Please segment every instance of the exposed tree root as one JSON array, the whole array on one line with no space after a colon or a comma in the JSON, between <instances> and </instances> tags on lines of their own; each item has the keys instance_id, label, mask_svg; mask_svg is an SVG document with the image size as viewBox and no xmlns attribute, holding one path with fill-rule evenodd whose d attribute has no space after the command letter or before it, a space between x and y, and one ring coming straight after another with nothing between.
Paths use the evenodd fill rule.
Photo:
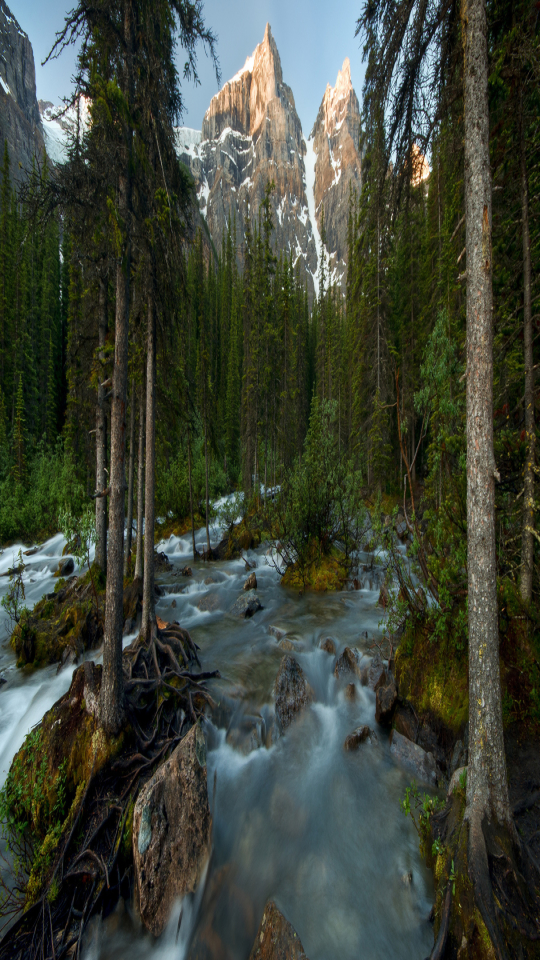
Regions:
<instances>
[{"instance_id":1,"label":"exposed tree root","mask_svg":"<svg viewBox=\"0 0 540 960\"><path fill-rule=\"evenodd\" d=\"M131 818L137 792L160 763L213 703L204 683L209 679L219 677L219 672L194 672L193 667L200 664L196 646L188 632L175 623L157 631L148 645L140 637L123 652L126 719L125 746L120 755L89 780L70 824L57 845L55 858L39 900L19 915L0 943L0 960L61 960L66 957L79 958L84 933L91 917L99 912L106 914L112 910L121 894L129 895L131 888Z\"/></svg>"},{"instance_id":2,"label":"exposed tree root","mask_svg":"<svg viewBox=\"0 0 540 960\"><path fill-rule=\"evenodd\" d=\"M432 817L432 828L435 839L439 841L440 851L436 865L437 886L436 907L436 939L429 960L520 960L540 956L540 873L514 828L485 821L476 823L464 820L464 794L457 790L443 811Z\"/></svg>"}]
</instances>

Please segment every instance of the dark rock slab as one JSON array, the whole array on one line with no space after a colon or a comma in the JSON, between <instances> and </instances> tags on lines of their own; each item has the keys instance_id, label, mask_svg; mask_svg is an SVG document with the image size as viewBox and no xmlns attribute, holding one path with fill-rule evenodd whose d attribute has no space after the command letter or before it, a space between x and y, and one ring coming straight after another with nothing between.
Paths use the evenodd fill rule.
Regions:
<instances>
[{"instance_id":1,"label":"dark rock slab","mask_svg":"<svg viewBox=\"0 0 540 960\"><path fill-rule=\"evenodd\" d=\"M432 785L436 785L437 779L437 768L433 755L426 752L417 744L413 743L397 731L393 729L390 739L390 751L395 760L411 772L416 778Z\"/></svg>"},{"instance_id":2,"label":"dark rock slab","mask_svg":"<svg viewBox=\"0 0 540 960\"><path fill-rule=\"evenodd\" d=\"M418 723L411 707L407 704L401 703L397 705L394 716L394 725L396 730L412 742L416 742L418 727Z\"/></svg>"},{"instance_id":3,"label":"dark rock slab","mask_svg":"<svg viewBox=\"0 0 540 960\"><path fill-rule=\"evenodd\" d=\"M369 666L367 684L370 689L375 691L380 683L382 678L385 677L385 668L379 655L376 655Z\"/></svg>"},{"instance_id":4,"label":"dark rock slab","mask_svg":"<svg viewBox=\"0 0 540 960\"><path fill-rule=\"evenodd\" d=\"M320 643L320 648L330 654L334 656L336 655L336 648L334 640L331 638L327 638Z\"/></svg>"},{"instance_id":5,"label":"dark rock slab","mask_svg":"<svg viewBox=\"0 0 540 960\"><path fill-rule=\"evenodd\" d=\"M366 725L357 727L351 734L349 734L346 738L343 745L345 750L350 751L358 749L360 745L368 740L371 742L377 739L375 733Z\"/></svg>"},{"instance_id":6,"label":"dark rock slab","mask_svg":"<svg viewBox=\"0 0 540 960\"><path fill-rule=\"evenodd\" d=\"M375 718L377 722L384 726L390 726L392 722L394 710L397 703L397 689L393 679L385 684L381 684L377 689L376 694L376 705Z\"/></svg>"},{"instance_id":7,"label":"dark rock slab","mask_svg":"<svg viewBox=\"0 0 540 960\"><path fill-rule=\"evenodd\" d=\"M338 679L343 676L350 674L360 677L359 662L358 653L349 647L346 647L336 662L334 670L334 676Z\"/></svg>"},{"instance_id":8,"label":"dark rock slab","mask_svg":"<svg viewBox=\"0 0 540 960\"><path fill-rule=\"evenodd\" d=\"M276 717L280 731L283 733L302 710L313 701L314 695L297 660L290 656L285 656L281 662L275 685L276 709Z\"/></svg>"},{"instance_id":9,"label":"dark rock slab","mask_svg":"<svg viewBox=\"0 0 540 960\"><path fill-rule=\"evenodd\" d=\"M164 929L175 901L189 892L194 892L199 882L208 857L211 823L207 789L206 754L204 735L197 723L184 738L168 760L162 764L140 793L135 806L133 821L133 854L138 904L142 922L154 935L159 936Z\"/></svg>"},{"instance_id":10,"label":"dark rock slab","mask_svg":"<svg viewBox=\"0 0 540 960\"><path fill-rule=\"evenodd\" d=\"M266 906L252 950L249 956L249 960L308 960L301 942L293 927L285 918L273 901L269 901Z\"/></svg>"},{"instance_id":11,"label":"dark rock slab","mask_svg":"<svg viewBox=\"0 0 540 960\"><path fill-rule=\"evenodd\" d=\"M243 596L239 597L232 607L231 612L234 615L247 619L251 617L259 610L263 609L259 599L255 593L250 591Z\"/></svg>"}]
</instances>

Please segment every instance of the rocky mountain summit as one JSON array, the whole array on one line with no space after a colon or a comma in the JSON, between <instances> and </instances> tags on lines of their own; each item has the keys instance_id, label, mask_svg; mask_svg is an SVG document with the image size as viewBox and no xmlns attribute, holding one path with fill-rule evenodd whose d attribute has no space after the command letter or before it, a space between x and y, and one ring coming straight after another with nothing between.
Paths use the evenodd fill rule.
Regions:
<instances>
[{"instance_id":1,"label":"rocky mountain summit","mask_svg":"<svg viewBox=\"0 0 540 960\"><path fill-rule=\"evenodd\" d=\"M4 0L0 0L0 146L3 150L4 139L7 139L10 156L12 176L18 178L31 167L33 156L43 153L44 143L36 94L35 69L32 46L25 32L23 31Z\"/></svg>"},{"instance_id":2,"label":"rocky mountain summit","mask_svg":"<svg viewBox=\"0 0 540 960\"><path fill-rule=\"evenodd\" d=\"M317 229L320 234L323 208L327 250L330 255L330 269L336 279L343 280L346 268L349 197L351 187L360 193L362 169L359 147L361 120L358 99L352 85L350 73L350 62L347 57L337 77L335 88L327 85L308 143L315 156L314 191L314 201Z\"/></svg>"},{"instance_id":3,"label":"rocky mountain summit","mask_svg":"<svg viewBox=\"0 0 540 960\"><path fill-rule=\"evenodd\" d=\"M288 255L292 252L294 263L300 257L312 291L317 274L318 257L315 239L309 214L304 161L305 145L292 91L283 80L281 60L268 23L263 40L241 69L213 98L204 117L201 134L183 127L177 131L178 153L195 177L201 210L205 214L212 238L219 249L228 224L236 217L237 243L242 241L246 214L255 223L267 183L273 180L275 184L272 200L273 217L276 229L276 247Z\"/></svg>"},{"instance_id":4,"label":"rocky mountain summit","mask_svg":"<svg viewBox=\"0 0 540 960\"><path fill-rule=\"evenodd\" d=\"M305 141L292 90L284 81L279 53L268 23L263 40L236 75L213 98L205 115L201 132L183 127L176 131L178 153L195 178L201 210L206 217L211 235L218 250L230 222L236 220L237 244L242 244L246 214L255 225L267 183L273 180L275 184L272 201L276 249L292 257L294 265L299 264L306 278L310 295L318 290L318 272L321 247L320 225L323 206L325 211L326 244L334 280L341 281L345 271L349 186L351 182L359 189L361 177L361 160L358 148L360 121L358 100L351 84L349 60L345 63L334 89L328 85L310 140Z\"/></svg>"}]
</instances>

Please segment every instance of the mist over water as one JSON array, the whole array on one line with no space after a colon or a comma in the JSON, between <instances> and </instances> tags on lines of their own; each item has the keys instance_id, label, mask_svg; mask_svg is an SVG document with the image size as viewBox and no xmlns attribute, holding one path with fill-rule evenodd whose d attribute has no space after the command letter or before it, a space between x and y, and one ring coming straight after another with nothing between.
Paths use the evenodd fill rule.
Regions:
<instances>
[{"instance_id":1,"label":"mist over water","mask_svg":"<svg viewBox=\"0 0 540 960\"><path fill-rule=\"evenodd\" d=\"M122 903L104 923L94 919L89 929L83 960L185 960L192 933L211 926L223 946L219 957L247 960L268 898L273 898L298 932L309 960L421 960L431 949L434 934L428 919L433 897L432 877L420 859L417 834L398 806L411 777L395 765L390 755L387 734L374 723L375 695L357 682L355 700L345 699L344 688L351 676L338 681L333 677L334 658L318 648L322 639L333 637L339 654L347 644L365 654L372 639L378 635L381 609L377 604L383 573L381 566L363 573L365 588L352 592L299 595L279 585L279 575L263 547L246 555L256 565L257 593L264 609L245 621L230 613L246 578L244 561L193 564L190 537L172 537L159 545L175 566L173 571L157 577L164 594L157 603L157 614L164 620L178 620L199 644L202 669L220 669L222 679L209 685L219 708L206 725L209 798L213 817L213 845L206 886L177 906L165 934L157 942L143 931L130 906ZM0 690L0 773L1 779L28 731L69 687L73 667L56 674L56 666L25 675L14 668L13 655L2 642L0 671L8 682ZM284 630L315 694L313 702L279 739L273 725L273 686L284 652L269 632L270 625ZM25 582L29 607L53 588L53 576L65 542L59 534L28 559ZM377 740L349 753L342 748L346 736L361 723L376 729ZM0 556L0 573L12 565L12 548ZM198 610L198 604L211 593L211 610ZM184 578L180 572L185 563L193 567L193 578ZM7 591L7 576L0 579L0 593ZM205 543L205 530L197 532L197 544ZM183 914L178 941L176 936L180 908Z\"/></svg>"}]
</instances>

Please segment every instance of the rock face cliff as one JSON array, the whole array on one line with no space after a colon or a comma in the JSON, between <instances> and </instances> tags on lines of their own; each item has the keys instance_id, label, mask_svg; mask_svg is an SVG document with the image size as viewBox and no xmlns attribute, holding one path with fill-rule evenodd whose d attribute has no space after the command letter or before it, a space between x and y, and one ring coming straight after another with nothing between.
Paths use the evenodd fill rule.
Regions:
<instances>
[{"instance_id":1,"label":"rock face cliff","mask_svg":"<svg viewBox=\"0 0 540 960\"><path fill-rule=\"evenodd\" d=\"M351 82L349 58L346 58L333 88L328 84L313 128L308 143L310 162L315 162L314 173L314 201L317 229L320 234L323 208L327 248L329 255L331 272L336 281L344 281L347 258L347 234L350 186L360 194L362 169L359 142L361 123L359 103Z\"/></svg>"},{"instance_id":2,"label":"rock face cliff","mask_svg":"<svg viewBox=\"0 0 540 960\"><path fill-rule=\"evenodd\" d=\"M321 247L320 222L323 205L325 210L327 249L334 280L341 281L345 273L349 187L351 182L360 189L361 163L358 148L360 121L358 101L351 84L349 61L345 61L335 88L327 87L311 137L306 144L291 88L284 82L280 57L268 23L264 38L242 68L213 98L204 118L201 132L186 128L177 129L177 153L195 177L201 210L206 217L211 235L218 250L230 220L236 216L237 242L242 243L246 213L255 224L267 183L273 179L276 186L272 199L276 249L292 255L294 264L299 263L306 278L310 295L318 291L318 270Z\"/></svg>"},{"instance_id":3,"label":"rock face cliff","mask_svg":"<svg viewBox=\"0 0 540 960\"><path fill-rule=\"evenodd\" d=\"M12 178L21 179L30 168L34 154L40 155L43 151L44 144L36 95L35 72L34 60L32 47L27 35L23 32L4 0L0 0L0 147L3 152L4 140L7 139L10 156Z\"/></svg>"},{"instance_id":4,"label":"rock face cliff","mask_svg":"<svg viewBox=\"0 0 540 960\"><path fill-rule=\"evenodd\" d=\"M255 224L267 183L273 180L275 184L271 202L275 227L275 248L293 256L294 264L300 259L312 293L316 281L318 261L316 243L309 215L304 162L305 145L292 91L283 80L281 60L268 23L263 40L241 69L213 98L203 120L202 133L181 127L177 132L178 151L181 159L189 166L196 180L200 206L206 217L211 235L218 250L229 223L236 216L237 243L243 241L245 215Z\"/></svg>"}]
</instances>

